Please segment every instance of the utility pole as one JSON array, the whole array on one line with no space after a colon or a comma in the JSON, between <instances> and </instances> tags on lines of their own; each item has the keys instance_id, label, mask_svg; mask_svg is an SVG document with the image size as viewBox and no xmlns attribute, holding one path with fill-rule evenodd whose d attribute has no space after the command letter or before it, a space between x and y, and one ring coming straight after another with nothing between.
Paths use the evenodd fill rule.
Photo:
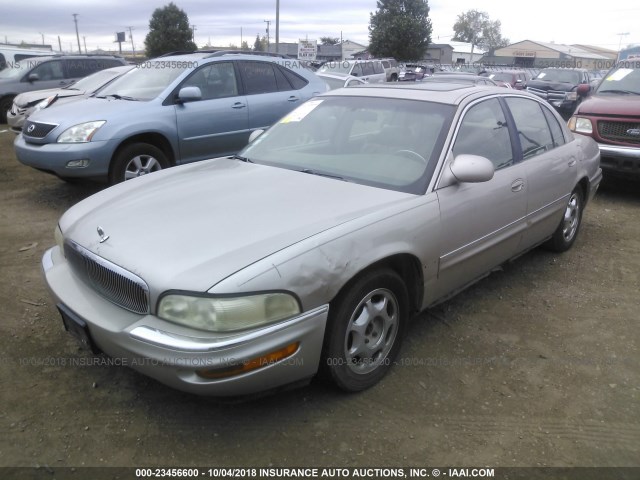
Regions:
<instances>
[{"instance_id":1,"label":"utility pole","mask_svg":"<svg viewBox=\"0 0 640 480\"><path fill-rule=\"evenodd\" d=\"M243 48L243 29L244 28L240 27L241 42L240 43L240 50L244 49Z\"/></svg>"},{"instance_id":2,"label":"utility pole","mask_svg":"<svg viewBox=\"0 0 640 480\"><path fill-rule=\"evenodd\" d=\"M192 40L195 44L195 32L197 29L195 25L193 25L192 28Z\"/></svg>"},{"instance_id":3,"label":"utility pole","mask_svg":"<svg viewBox=\"0 0 640 480\"><path fill-rule=\"evenodd\" d=\"M61 39L59 35L58 37L59 49L60 53L62 53Z\"/></svg>"},{"instance_id":4,"label":"utility pole","mask_svg":"<svg viewBox=\"0 0 640 480\"><path fill-rule=\"evenodd\" d=\"M38 32L41 34L42 40L42 45L44 45L45 44L44 35L42 32Z\"/></svg>"},{"instance_id":5,"label":"utility pole","mask_svg":"<svg viewBox=\"0 0 640 480\"><path fill-rule=\"evenodd\" d=\"M622 37L625 36L629 35L629 32L624 32L626 33L620 33L616 34L621 37L620 38L618 52L619 53L621 49Z\"/></svg>"},{"instance_id":6,"label":"utility pole","mask_svg":"<svg viewBox=\"0 0 640 480\"><path fill-rule=\"evenodd\" d=\"M85 54L89 53L87 51L86 40L86 36L83 36L83 39Z\"/></svg>"},{"instance_id":7,"label":"utility pole","mask_svg":"<svg viewBox=\"0 0 640 480\"><path fill-rule=\"evenodd\" d=\"M135 58L135 50L134 43L132 35L132 28L131 26L125 28L128 28L130 34L130 38L132 47L132 54Z\"/></svg>"},{"instance_id":8,"label":"utility pole","mask_svg":"<svg viewBox=\"0 0 640 480\"><path fill-rule=\"evenodd\" d=\"M276 0L276 46L275 53L279 53L279 11L280 1Z\"/></svg>"},{"instance_id":9,"label":"utility pole","mask_svg":"<svg viewBox=\"0 0 640 480\"><path fill-rule=\"evenodd\" d=\"M82 53L80 42L80 40L78 30L77 18L78 14L74 13L75 14L72 14L74 18L75 28L76 29L77 41L79 53Z\"/></svg>"},{"instance_id":10,"label":"utility pole","mask_svg":"<svg viewBox=\"0 0 640 480\"><path fill-rule=\"evenodd\" d=\"M267 50L265 51L269 52L270 40L270 25L271 21L269 20L264 20L265 23L267 23L266 34L267 32Z\"/></svg>"}]
</instances>

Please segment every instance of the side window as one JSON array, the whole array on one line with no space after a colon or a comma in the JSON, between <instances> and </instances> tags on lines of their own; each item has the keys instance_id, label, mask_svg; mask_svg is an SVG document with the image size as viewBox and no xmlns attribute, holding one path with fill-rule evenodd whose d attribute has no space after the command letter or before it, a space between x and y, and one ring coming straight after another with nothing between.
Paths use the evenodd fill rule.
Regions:
<instances>
[{"instance_id":1,"label":"side window","mask_svg":"<svg viewBox=\"0 0 640 480\"><path fill-rule=\"evenodd\" d=\"M468 110L461 122L453 148L454 157L461 154L469 154L482 156L491 160L496 170L507 167L513 164L513 154L507 122L501 106L497 99L489 99L475 105Z\"/></svg>"},{"instance_id":2,"label":"side window","mask_svg":"<svg viewBox=\"0 0 640 480\"><path fill-rule=\"evenodd\" d=\"M372 61L368 61L361 64L363 71L363 75L367 76L376 73L374 69L374 64Z\"/></svg>"},{"instance_id":3,"label":"side window","mask_svg":"<svg viewBox=\"0 0 640 480\"><path fill-rule=\"evenodd\" d=\"M241 61L239 64L247 95L274 92L278 92L278 86L275 75L273 65L267 62Z\"/></svg>"},{"instance_id":4,"label":"side window","mask_svg":"<svg viewBox=\"0 0 640 480\"><path fill-rule=\"evenodd\" d=\"M523 158L527 159L543 153L555 147L549 126L538 102L524 98L507 98L506 102L514 118L516 129L518 133L518 138L522 148Z\"/></svg>"},{"instance_id":5,"label":"side window","mask_svg":"<svg viewBox=\"0 0 640 480\"><path fill-rule=\"evenodd\" d=\"M363 72L362 65L361 63L355 63L351 72L352 75L360 77L363 76Z\"/></svg>"},{"instance_id":6,"label":"side window","mask_svg":"<svg viewBox=\"0 0 640 480\"><path fill-rule=\"evenodd\" d=\"M101 69L99 65L97 60L93 59L71 59L66 61L67 72L68 78L80 78L96 72Z\"/></svg>"},{"instance_id":7,"label":"side window","mask_svg":"<svg viewBox=\"0 0 640 480\"><path fill-rule=\"evenodd\" d=\"M385 73L385 71L383 65L379 62L374 62L374 72L379 74L381 73Z\"/></svg>"},{"instance_id":8,"label":"side window","mask_svg":"<svg viewBox=\"0 0 640 480\"><path fill-rule=\"evenodd\" d=\"M384 61L383 59L382 64L385 69L391 68L390 63L389 61Z\"/></svg>"},{"instance_id":9,"label":"side window","mask_svg":"<svg viewBox=\"0 0 640 480\"><path fill-rule=\"evenodd\" d=\"M62 63L60 60L50 61L41 63L28 73L29 75L34 74L38 75L39 80L60 80L64 79Z\"/></svg>"},{"instance_id":10,"label":"side window","mask_svg":"<svg viewBox=\"0 0 640 480\"><path fill-rule=\"evenodd\" d=\"M553 141L554 147L560 146L566 143L564 136L563 131L559 123L555 117L550 111L549 109L541 105L540 106L545 116L553 137Z\"/></svg>"},{"instance_id":11,"label":"side window","mask_svg":"<svg viewBox=\"0 0 640 480\"><path fill-rule=\"evenodd\" d=\"M182 87L193 86L200 88L203 100L228 97L234 96L238 95L238 91L235 73L232 62L217 62L212 64L202 67L193 74L183 83Z\"/></svg>"},{"instance_id":12,"label":"side window","mask_svg":"<svg viewBox=\"0 0 640 480\"><path fill-rule=\"evenodd\" d=\"M291 71L286 68L275 66L276 70L280 71L287 79L294 89L297 90L301 89L308 85L308 81L303 78L295 73Z\"/></svg>"}]
</instances>

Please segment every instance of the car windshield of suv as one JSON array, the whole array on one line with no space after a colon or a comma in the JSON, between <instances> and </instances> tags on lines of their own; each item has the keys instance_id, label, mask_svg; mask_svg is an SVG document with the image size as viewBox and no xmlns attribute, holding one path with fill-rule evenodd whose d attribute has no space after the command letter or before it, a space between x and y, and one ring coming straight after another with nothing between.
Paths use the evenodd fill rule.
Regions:
<instances>
[{"instance_id":1,"label":"car windshield of suv","mask_svg":"<svg viewBox=\"0 0 640 480\"><path fill-rule=\"evenodd\" d=\"M513 76L512 74L504 73L493 73L488 75L489 78L494 81L503 81L501 82L511 83L513 80Z\"/></svg>"},{"instance_id":2,"label":"car windshield of suv","mask_svg":"<svg viewBox=\"0 0 640 480\"><path fill-rule=\"evenodd\" d=\"M556 70L551 69L547 70L544 70L538 74L535 78L535 80L541 80L551 82L568 83L575 84L579 84L581 80L581 76L579 72L575 71L567 70Z\"/></svg>"},{"instance_id":3,"label":"car windshield of suv","mask_svg":"<svg viewBox=\"0 0 640 480\"><path fill-rule=\"evenodd\" d=\"M193 68L193 62L161 60L152 60L141 64L127 74L119 78L99 92L97 98L113 97L122 99L148 101L152 100L165 90L172 82L186 70Z\"/></svg>"},{"instance_id":4,"label":"car windshield of suv","mask_svg":"<svg viewBox=\"0 0 640 480\"><path fill-rule=\"evenodd\" d=\"M39 61L33 58L29 58L20 61L7 64L6 68L0 71L0 79L6 80L7 79L18 79L22 77L26 72L30 70L37 65Z\"/></svg>"},{"instance_id":5,"label":"car windshield of suv","mask_svg":"<svg viewBox=\"0 0 640 480\"><path fill-rule=\"evenodd\" d=\"M243 150L238 156L251 162L269 165L356 183L415 194L423 194L432 175L454 112L453 106L436 103L396 99L369 97L347 97L341 96L316 98L306 102L281 120Z\"/></svg>"},{"instance_id":6,"label":"car windshield of suv","mask_svg":"<svg viewBox=\"0 0 640 480\"><path fill-rule=\"evenodd\" d=\"M607 75L601 82L596 93L600 94L607 93L616 93L640 95L640 68L618 68Z\"/></svg>"},{"instance_id":7,"label":"car windshield of suv","mask_svg":"<svg viewBox=\"0 0 640 480\"><path fill-rule=\"evenodd\" d=\"M95 73L79 80L73 84L64 88L68 90L76 90L86 92L93 92L112 79L123 73L122 71L106 69Z\"/></svg>"},{"instance_id":8,"label":"car windshield of suv","mask_svg":"<svg viewBox=\"0 0 640 480\"><path fill-rule=\"evenodd\" d=\"M349 74L351 70L352 64L348 62L344 61L340 62L341 61L334 61L326 63L320 67L319 72L327 72L344 73Z\"/></svg>"}]
</instances>

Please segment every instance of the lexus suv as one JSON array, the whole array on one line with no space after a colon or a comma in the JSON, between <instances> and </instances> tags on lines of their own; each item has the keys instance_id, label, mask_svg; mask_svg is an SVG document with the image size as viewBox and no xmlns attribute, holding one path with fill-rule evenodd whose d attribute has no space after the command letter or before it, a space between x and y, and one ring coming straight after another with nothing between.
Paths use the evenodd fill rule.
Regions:
<instances>
[{"instance_id":1,"label":"lexus suv","mask_svg":"<svg viewBox=\"0 0 640 480\"><path fill-rule=\"evenodd\" d=\"M161 57L142 63L101 90L96 96L37 112L28 118L14 144L17 158L24 164L56 175L64 179L94 178L106 179L112 184L175 165L234 154L246 145L252 131L266 128L311 97L328 90L327 84L296 60L278 57L241 54L222 51L181 54Z\"/></svg>"},{"instance_id":2,"label":"lexus suv","mask_svg":"<svg viewBox=\"0 0 640 480\"><path fill-rule=\"evenodd\" d=\"M579 105L567 124L573 132L592 137L598 143L601 155L601 168L606 176L620 176L631 179L640 180L640 60L619 62L603 79L593 95Z\"/></svg>"}]
</instances>

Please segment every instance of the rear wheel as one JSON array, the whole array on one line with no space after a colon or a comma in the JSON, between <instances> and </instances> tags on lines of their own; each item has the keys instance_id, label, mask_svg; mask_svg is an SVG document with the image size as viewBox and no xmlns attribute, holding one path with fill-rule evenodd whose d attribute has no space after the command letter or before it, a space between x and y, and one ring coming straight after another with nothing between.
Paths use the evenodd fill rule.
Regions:
<instances>
[{"instance_id":1,"label":"rear wheel","mask_svg":"<svg viewBox=\"0 0 640 480\"><path fill-rule=\"evenodd\" d=\"M558 227L554 233L552 238L547 242L546 246L551 250L557 252L564 252L571 248L577 237L581 223L584 204L584 195L581 187L576 187L571 194L567 203L563 217Z\"/></svg>"},{"instance_id":2,"label":"rear wheel","mask_svg":"<svg viewBox=\"0 0 640 480\"><path fill-rule=\"evenodd\" d=\"M339 295L331 304L323 355L324 369L335 384L343 390L353 392L364 390L376 384L389 370L400 348L408 318L409 304L406 286L397 273L387 269L369 272L358 279L347 290Z\"/></svg>"},{"instance_id":3,"label":"rear wheel","mask_svg":"<svg viewBox=\"0 0 640 480\"><path fill-rule=\"evenodd\" d=\"M150 144L144 143L136 143L125 147L115 155L109 174L109 180L111 184L115 184L169 167L169 162L165 154L158 148Z\"/></svg>"}]
</instances>

